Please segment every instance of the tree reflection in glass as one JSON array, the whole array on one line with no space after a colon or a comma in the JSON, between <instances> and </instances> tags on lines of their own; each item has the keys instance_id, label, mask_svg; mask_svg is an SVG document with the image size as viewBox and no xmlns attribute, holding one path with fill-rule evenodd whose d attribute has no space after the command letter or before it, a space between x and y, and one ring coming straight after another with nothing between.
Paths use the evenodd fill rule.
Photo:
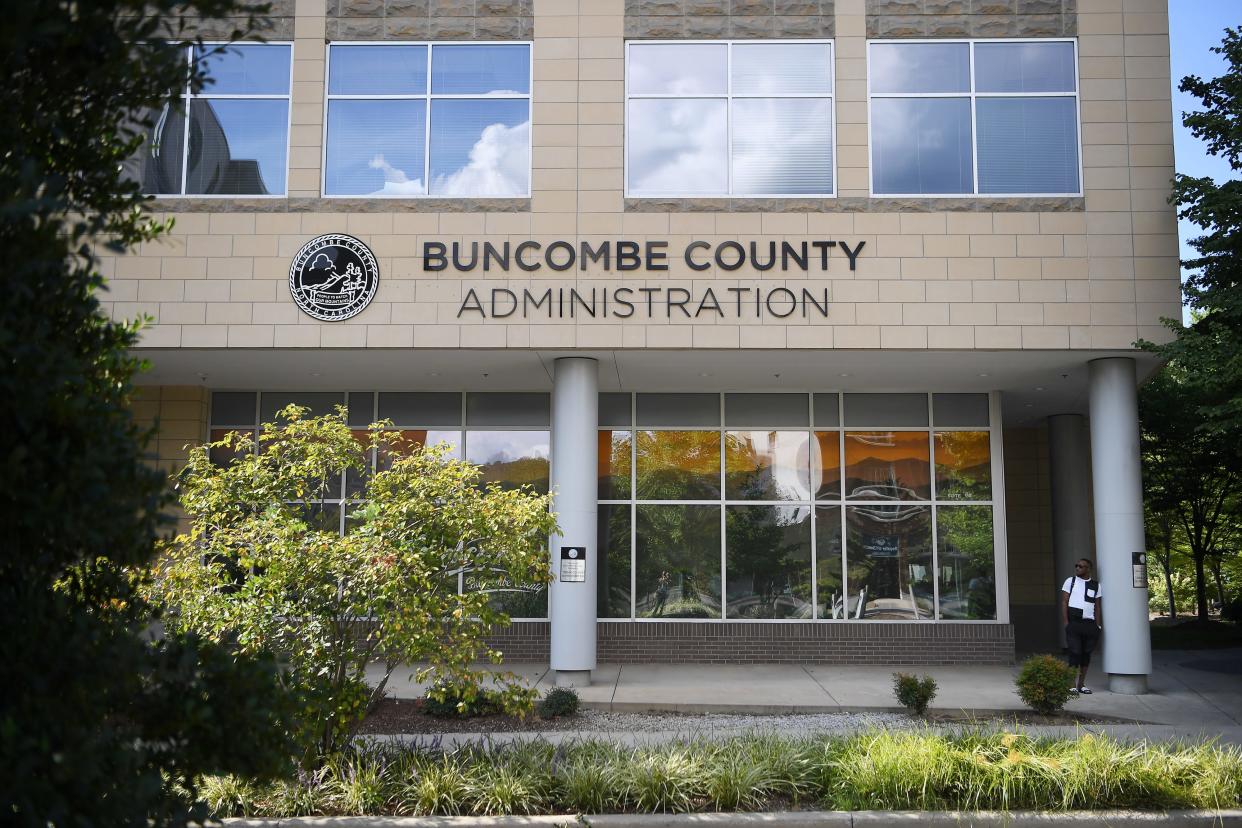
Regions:
<instances>
[{"instance_id":1,"label":"tree reflection in glass","mask_svg":"<svg viewBox=\"0 0 1242 828\"><path fill-rule=\"evenodd\" d=\"M848 618L906 620L932 619L934 615L933 601L931 520L929 506L897 503L850 507L846 508L849 592L845 608Z\"/></svg>"},{"instance_id":2,"label":"tree reflection in glass","mask_svg":"<svg viewBox=\"0 0 1242 828\"><path fill-rule=\"evenodd\" d=\"M598 508L598 525L597 554L599 559L597 577L597 617L602 618L629 618L631 613L631 596L630 587L631 557L630 553L631 527L630 504L600 504Z\"/></svg>"},{"instance_id":3,"label":"tree reflection in glass","mask_svg":"<svg viewBox=\"0 0 1242 828\"><path fill-rule=\"evenodd\" d=\"M840 506L816 507L816 549L817 617L821 619L835 619L845 617L845 600L842 576L842 559L843 555Z\"/></svg>"},{"instance_id":4,"label":"tree reflection in glass","mask_svg":"<svg viewBox=\"0 0 1242 828\"><path fill-rule=\"evenodd\" d=\"M725 434L725 466L726 498L733 499L774 501L778 500L805 501L810 499L810 477L807 433L803 431L730 431Z\"/></svg>"},{"instance_id":5,"label":"tree reflection in glass","mask_svg":"<svg viewBox=\"0 0 1242 828\"><path fill-rule=\"evenodd\" d=\"M726 507L726 577L727 593L726 616L731 619L755 619L812 618L810 506L757 506L735 505Z\"/></svg>"},{"instance_id":6,"label":"tree reflection in glass","mask_svg":"<svg viewBox=\"0 0 1242 828\"><path fill-rule=\"evenodd\" d=\"M985 431L956 431L952 432L936 432L935 437L936 493L938 500L980 501L990 500L992 496L989 433Z\"/></svg>"},{"instance_id":7,"label":"tree reflection in glass","mask_svg":"<svg viewBox=\"0 0 1242 828\"><path fill-rule=\"evenodd\" d=\"M845 432L845 488L848 500L887 501L931 500L930 473L930 451L927 432L874 431L870 432Z\"/></svg>"},{"instance_id":8,"label":"tree reflection in glass","mask_svg":"<svg viewBox=\"0 0 1242 828\"><path fill-rule=\"evenodd\" d=\"M937 525L940 613L941 619L994 620L996 616L993 522L991 506L964 506L939 507L937 511Z\"/></svg>"},{"instance_id":9,"label":"tree reflection in glass","mask_svg":"<svg viewBox=\"0 0 1242 828\"><path fill-rule=\"evenodd\" d=\"M636 497L640 500L697 500L720 499L720 431L638 431L637 439Z\"/></svg>"},{"instance_id":10,"label":"tree reflection in glass","mask_svg":"<svg viewBox=\"0 0 1242 828\"><path fill-rule=\"evenodd\" d=\"M629 499L631 492L631 432L600 430L598 434L598 499L603 500Z\"/></svg>"},{"instance_id":11,"label":"tree reflection in glass","mask_svg":"<svg viewBox=\"0 0 1242 828\"><path fill-rule=\"evenodd\" d=\"M545 430L533 431L471 431L467 433L466 460L479 466L482 472L481 484L496 482L506 489L514 489L529 484L537 493L547 493L549 489L549 432Z\"/></svg>"},{"instance_id":12,"label":"tree reflection in glass","mask_svg":"<svg viewBox=\"0 0 1242 828\"><path fill-rule=\"evenodd\" d=\"M719 506L689 505L641 505L636 506L636 616L640 618L720 618L721 606L720 550L721 532Z\"/></svg>"}]
</instances>

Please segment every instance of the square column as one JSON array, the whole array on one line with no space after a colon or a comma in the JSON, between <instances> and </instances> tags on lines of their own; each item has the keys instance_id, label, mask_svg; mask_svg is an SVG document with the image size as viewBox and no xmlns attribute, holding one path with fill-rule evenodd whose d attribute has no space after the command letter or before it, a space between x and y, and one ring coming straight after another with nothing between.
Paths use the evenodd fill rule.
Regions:
<instances>
[{"instance_id":1,"label":"square column","mask_svg":"<svg viewBox=\"0 0 1242 828\"><path fill-rule=\"evenodd\" d=\"M1101 641L1105 670L1109 676L1109 689L1117 693L1138 694L1147 693L1147 678L1151 671L1151 650L1146 581L1136 587L1132 577L1132 555L1145 552L1145 543L1135 361L1130 358L1102 358L1089 362L1090 433L1094 503L1094 521L1105 634Z\"/></svg>"}]
</instances>

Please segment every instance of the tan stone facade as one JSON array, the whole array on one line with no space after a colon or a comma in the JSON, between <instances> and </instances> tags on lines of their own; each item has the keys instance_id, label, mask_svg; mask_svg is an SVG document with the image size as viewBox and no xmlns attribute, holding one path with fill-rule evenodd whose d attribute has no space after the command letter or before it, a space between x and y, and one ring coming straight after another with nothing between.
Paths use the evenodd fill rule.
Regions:
<instances>
[{"instance_id":1,"label":"tan stone facade","mask_svg":"<svg viewBox=\"0 0 1242 828\"><path fill-rule=\"evenodd\" d=\"M534 48L532 197L464 212L417 200L347 203L319 198L324 109L324 44L332 20L323 0L296 2L289 199L155 202L177 219L173 233L126 258L104 260L111 287L108 308L119 318L146 313L155 319L142 343L153 348L395 348L1128 349L1137 338L1162 338L1159 319L1179 314L1176 227L1168 196L1173 167L1167 16L1159 0L1081 0L1074 15L1079 50L1084 197L1067 205L1005 199L1001 213L984 198L897 205L868 198L866 46L873 2L839 0L835 4L837 159L838 200L855 209L775 202L754 210L653 208L625 200L623 188L624 45L629 17L623 0L535 0L531 10ZM845 238L868 243L855 273L838 268L800 280L774 271L692 272L673 255L670 272L625 279L626 285L694 286L760 283L828 289L833 306L828 321L742 319L556 320L509 324L457 316L468 287L566 287L618 280L618 274L588 270L575 280L425 273L419 255L422 240L499 240L668 240L672 252L691 239L751 241ZM344 323L319 324L300 313L289 297L287 274L291 256L310 236L345 231L367 241L379 259L383 278L377 298L362 314Z\"/></svg>"},{"instance_id":2,"label":"tan stone facade","mask_svg":"<svg viewBox=\"0 0 1242 828\"><path fill-rule=\"evenodd\" d=\"M160 420L157 462L172 472L184 458L183 445L206 439L210 390L548 390L557 355L583 355L622 364L627 356L648 355L601 377L600 391L990 391L1005 401L1004 474L995 499L1009 549L999 550L1012 628L998 638L1000 649L1047 647L1056 627L1047 434L1042 416L1086 410L1087 362L1098 357L1137 356L1136 339L1165 340L1161 318L1181 316L1176 217L1168 201L1174 161L1166 0L296 0L278 3L269 39L294 43L287 197L167 198L152 203L159 216L175 218L173 232L127 256L103 258L109 289L104 305L116 318L152 317L141 343L163 385L145 389L136 406L141 421ZM870 195L868 39L1071 37L1077 45L1082 194L1059 197L884 198ZM834 46L835 198L632 198L625 191L625 59L627 39L827 38ZM529 40L533 52L530 198L325 198L322 193L327 42L438 40ZM502 288L515 293L621 287L688 291L786 288L830 297L828 314L680 314L660 298L651 314L495 318L462 310L468 296ZM603 269L428 271L424 244L667 242L668 271ZM289 291L290 262L307 240L325 233L351 233L371 248L380 266L378 293L366 310L343 322L319 322L299 310ZM823 271L740 268L692 270L680 255L689 242L796 245L818 239L866 244L853 270L838 252ZM509 371L524 357L539 382L522 387ZM360 380L349 369L372 359L383 365ZM332 355L336 369L319 369L321 355ZM1140 359L1140 380L1154 364Z\"/></svg>"}]
</instances>

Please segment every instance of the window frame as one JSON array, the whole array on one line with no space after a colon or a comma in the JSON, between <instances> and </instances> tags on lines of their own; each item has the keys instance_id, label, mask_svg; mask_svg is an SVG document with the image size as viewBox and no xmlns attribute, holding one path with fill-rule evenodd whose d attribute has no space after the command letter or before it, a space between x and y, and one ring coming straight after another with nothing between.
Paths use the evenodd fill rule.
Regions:
<instances>
[{"instance_id":1,"label":"window frame","mask_svg":"<svg viewBox=\"0 0 1242 828\"><path fill-rule=\"evenodd\" d=\"M200 45L214 50L218 47L239 46L286 46L289 50L289 67L288 90L285 95L257 94L213 94L206 88L198 93L192 93L188 82L176 99L184 106L185 125L181 150L181 193L143 193L156 199L288 199L289 193L290 152L291 147L294 69L296 58L294 40L275 40L260 42L242 41L238 42L210 41L184 46L187 67L193 67L195 49ZM286 100L287 108L285 143L285 183L284 192L279 194L199 194L186 192L189 166L189 125L191 102L195 100L208 100L213 98L235 100Z\"/></svg>"},{"instance_id":2,"label":"window frame","mask_svg":"<svg viewBox=\"0 0 1242 828\"><path fill-rule=\"evenodd\" d=\"M534 57L534 40L471 40L467 41L399 40L336 40L325 43L320 171L320 197L327 199L363 199L396 200L521 198L531 198L533 194L533 158L534 138L533 107L535 98ZM527 104L527 122L531 125L526 157L527 185L525 194L511 196L430 194L430 170L431 118L432 100L525 100ZM424 127L423 179L425 192L421 194L328 194L327 189L328 116L330 103L334 100L420 100L425 102ZM354 47L399 46L412 47L427 46L426 91L423 95L407 94L386 94L370 95L348 94L330 94L329 89L332 50L334 46ZM436 47L496 46L526 46L528 53L528 80L529 90L525 95L494 94L432 93L432 54Z\"/></svg>"},{"instance_id":3,"label":"window frame","mask_svg":"<svg viewBox=\"0 0 1242 828\"><path fill-rule=\"evenodd\" d=\"M703 199L787 198L792 199L836 199L838 194L838 158L837 75L835 38L753 38L712 40L696 39L626 39L623 72L623 101L624 147L622 164L624 198L644 199L676 198ZM828 99L831 114L832 192L828 194L802 193L734 193L732 101L736 99ZM722 194L680 193L676 191L654 194L636 194L631 192L629 185L630 153L631 148L629 106L633 99L644 100L724 100L726 107L726 166L728 192ZM827 44L829 48L829 64L832 68L828 93L734 94L732 68L733 45L766 45ZM631 93L629 87L630 52L633 45L726 45L726 91L722 94L683 95L659 93Z\"/></svg>"},{"instance_id":4,"label":"window frame","mask_svg":"<svg viewBox=\"0 0 1242 828\"><path fill-rule=\"evenodd\" d=\"M866 52L869 197L874 198L927 198L931 199L968 198L981 199L1079 197L1084 196L1080 61L1078 39L1073 37L1027 38L895 38L868 39ZM1073 98L1076 122L1078 190L1073 192L980 193L978 150L978 122L976 102L980 98L1067 98ZM874 132L875 128L872 103L875 98L938 99L968 99L970 108L972 176L973 192L963 193L879 193L875 192ZM1022 44L1027 43L1070 43L1073 47L1074 61L1073 74L1075 86L1074 92L976 92L975 63L975 46L982 43ZM872 91L872 48L873 44L938 44L965 44L968 48L969 90L960 92L890 92L878 93Z\"/></svg>"},{"instance_id":5,"label":"window frame","mask_svg":"<svg viewBox=\"0 0 1242 828\"><path fill-rule=\"evenodd\" d=\"M727 393L764 393L737 387L715 393L719 396L720 422L718 426L637 425L637 399L640 394L662 392L638 390L625 392L631 395L631 424L597 427L597 432L630 433L630 495L625 498L596 498L596 505L628 507L630 516L630 617L599 617L598 622L719 624L724 623L770 624L1009 624L1007 519L1005 501L1002 413L998 393L948 387L929 391L905 392L927 397L927 420L925 425L905 426L846 425L845 396L851 393L883 393L840 388L781 390L808 396L808 426L762 426L732 427L725 425ZM913 432L926 434L929 454L929 496L901 503L928 508L933 592L932 616L919 619L869 619L831 618L819 616L819 591L818 508L835 510L841 530L841 573L843 585L848 594L849 560L847 508L891 505L891 500L848 500L846 491L845 437L848 432ZM812 617L806 618L730 618L727 614L728 554L727 509L738 505L805 507L809 509ZM637 615L638 515L639 506L675 506L712 506L719 509L721 614L712 618L641 617ZM809 498L796 500L748 500L728 497L726 486L725 441L730 431L782 431L806 433L813 478L818 447L816 433L836 434L838 445L839 489L836 497L818 497L813 486ZM995 619L940 618L940 600L938 510L958 506L986 506L991 510ZM637 436L640 431L693 431L718 433L720 441L720 497L713 499L642 499L637 494ZM983 432L988 434L992 494L989 500L941 500L936 485L936 433ZM985 394L989 404L987 426L936 426L935 395L943 393ZM838 426L815 426L815 394L835 393Z\"/></svg>"}]
</instances>

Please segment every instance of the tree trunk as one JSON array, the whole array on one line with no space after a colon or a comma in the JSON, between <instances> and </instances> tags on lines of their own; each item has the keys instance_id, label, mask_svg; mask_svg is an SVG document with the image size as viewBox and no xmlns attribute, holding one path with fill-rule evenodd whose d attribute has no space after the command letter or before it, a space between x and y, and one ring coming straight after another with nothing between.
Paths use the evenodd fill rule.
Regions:
<instances>
[{"instance_id":1,"label":"tree trunk","mask_svg":"<svg viewBox=\"0 0 1242 828\"><path fill-rule=\"evenodd\" d=\"M1195 568L1195 581L1196 597L1199 621L1207 624L1210 620L1208 603L1206 597L1205 556L1202 552L1192 549Z\"/></svg>"},{"instance_id":2,"label":"tree trunk","mask_svg":"<svg viewBox=\"0 0 1242 828\"><path fill-rule=\"evenodd\" d=\"M1222 572L1222 559L1220 555L1212 556L1211 563L1211 567L1214 578L1220 606L1223 609L1225 605L1225 594L1223 589Z\"/></svg>"},{"instance_id":3,"label":"tree trunk","mask_svg":"<svg viewBox=\"0 0 1242 828\"><path fill-rule=\"evenodd\" d=\"M1167 518L1164 522L1164 554L1161 564L1164 572L1171 619L1177 621L1177 612L1171 576L1171 552L1172 530L1171 522Z\"/></svg>"}]
</instances>

